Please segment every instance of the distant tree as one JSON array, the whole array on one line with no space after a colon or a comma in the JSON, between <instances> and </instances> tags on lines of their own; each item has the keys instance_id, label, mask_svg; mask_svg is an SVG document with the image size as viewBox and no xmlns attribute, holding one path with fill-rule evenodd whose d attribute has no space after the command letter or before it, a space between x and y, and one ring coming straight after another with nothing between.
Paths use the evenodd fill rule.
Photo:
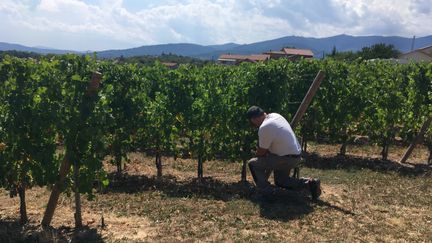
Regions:
<instances>
[{"instance_id":1,"label":"distant tree","mask_svg":"<svg viewBox=\"0 0 432 243\"><path fill-rule=\"evenodd\" d=\"M180 64L192 64L198 66L202 66L208 63L215 62L213 61L207 60L203 60L195 58L184 56L178 56L180 55L162 53L160 56L153 56L147 55L143 56L125 57L120 57L115 59L120 63L136 63L147 66L154 65L156 61L161 62L168 62Z\"/></svg>"},{"instance_id":2,"label":"distant tree","mask_svg":"<svg viewBox=\"0 0 432 243\"><path fill-rule=\"evenodd\" d=\"M371 59L379 58L380 59L396 58L402 53L393 46L395 45L389 44L389 45L382 43L378 43L380 44L375 44L369 47L364 47L357 53L359 57L360 57L366 60Z\"/></svg>"},{"instance_id":3,"label":"distant tree","mask_svg":"<svg viewBox=\"0 0 432 243\"><path fill-rule=\"evenodd\" d=\"M331 58L337 60L352 61L353 61L359 57L358 54L351 51L339 52L337 52L335 47L334 47L331 54L326 57Z\"/></svg>"},{"instance_id":4,"label":"distant tree","mask_svg":"<svg viewBox=\"0 0 432 243\"><path fill-rule=\"evenodd\" d=\"M6 51L0 51L0 61L7 55L16 57L21 58L29 58L38 59L43 55L34 52L20 51L13 50L10 50Z\"/></svg>"},{"instance_id":5,"label":"distant tree","mask_svg":"<svg viewBox=\"0 0 432 243\"><path fill-rule=\"evenodd\" d=\"M331 52L330 56L332 56L332 57L336 56L337 53L336 46L333 46L332 52Z\"/></svg>"},{"instance_id":6,"label":"distant tree","mask_svg":"<svg viewBox=\"0 0 432 243\"><path fill-rule=\"evenodd\" d=\"M380 44L375 44L369 47L363 47L360 51L356 52L348 51L342 52L338 52L335 46L333 48L331 54L327 57L338 60L352 61L358 58L361 58L365 60L374 59L381 59L396 58L402 53L393 46L395 45L389 44L389 45L382 43L378 43Z\"/></svg>"}]
</instances>

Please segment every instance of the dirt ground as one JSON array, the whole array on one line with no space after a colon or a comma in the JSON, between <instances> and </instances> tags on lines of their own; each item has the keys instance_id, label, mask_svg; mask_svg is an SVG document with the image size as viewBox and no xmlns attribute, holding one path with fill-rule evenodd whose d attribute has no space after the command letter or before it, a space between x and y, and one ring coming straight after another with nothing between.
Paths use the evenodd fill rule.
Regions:
<instances>
[{"instance_id":1,"label":"dirt ground","mask_svg":"<svg viewBox=\"0 0 432 243\"><path fill-rule=\"evenodd\" d=\"M50 192L48 188L34 188L27 191L27 210L30 222L23 226L19 224L19 198L10 198L7 191L0 189L0 242L174 242L255 242L259 241L284 242L336 241L343 242L432 242L432 168L426 165L428 150L423 147L417 148L406 166L396 163L406 148L394 147L390 149L389 161L379 161L380 148L373 146L349 146L346 157L336 156L340 145L323 145L311 144L308 149L311 154L306 160L301 170L301 176L321 177L323 190L321 200L312 203L307 192L282 191L275 197L263 199L256 194L249 173L248 178L249 184L239 183L241 164L225 161L206 161L204 168L205 179L201 182L196 180L196 160L163 158L164 176L160 179L155 178L156 171L153 158L137 153L128 154L131 162L126 165L123 176L115 177L114 166L106 164L107 171L111 172L109 186L101 191L95 191L96 198L91 201L82 195L84 229L74 230L74 206L72 197L62 194L50 229L43 229L39 226Z\"/></svg>"}]
</instances>

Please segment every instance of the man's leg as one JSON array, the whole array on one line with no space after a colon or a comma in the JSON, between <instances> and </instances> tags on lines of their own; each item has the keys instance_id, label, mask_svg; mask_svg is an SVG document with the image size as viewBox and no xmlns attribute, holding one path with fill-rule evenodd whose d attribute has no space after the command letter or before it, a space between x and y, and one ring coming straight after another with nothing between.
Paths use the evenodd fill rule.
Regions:
<instances>
[{"instance_id":1,"label":"man's leg","mask_svg":"<svg viewBox=\"0 0 432 243\"><path fill-rule=\"evenodd\" d=\"M321 194L320 179L296 178L289 176L289 171L297 166L301 162L301 158L291 158L281 157L286 162L274 169L274 176L275 184L280 187L287 189L300 190L304 189L308 189L310 192L313 200L317 200Z\"/></svg>"},{"instance_id":2,"label":"man's leg","mask_svg":"<svg viewBox=\"0 0 432 243\"><path fill-rule=\"evenodd\" d=\"M289 170L293 169L301 162L301 158L293 158L271 154L267 155L269 156L254 158L249 161L249 166L256 185L263 193L272 192L272 189L268 180L269 177L272 171L274 171L275 180L275 184L283 188L299 190L302 189L309 189L313 200L317 200L321 193L320 181L316 179L298 178L300 179L289 177Z\"/></svg>"},{"instance_id":3,"label":"man's leg","mask_svg":"<svg viewBox=\"0 0 432 243\"><path fill-rule=\"evenodd\" d=\"M308 188L308 183L309 179L305 178L298 178L292 177L289 175L290 169L281 169L277 170L274 170L274 180L276 185L278 186L286 189L299 190L303 189Z\"/></svg>"},{"instance_id":4,"label":"man's leg","mask_svg":"<svg viewBox=\"0 0 432 243\"><path fill-rule=\"evenodd\" d=\"M272 171L272 170L268 165L268 163L266 163L266 157L259 157L257 158L253 158L248 161L248 164L253 178L256 185L260 191L265 192L270 192L271 190L271 186L268 180L269 177Z\"/></svg>"},{"instance_id":5,"label":"man's leg","mask_svg":"<svg viewBox=\"0 0 432 243\"><path fill-rule=\"evenodd\" d=\"M282 162L280 162L278 167L274 169L274 180L276 185L283 188L297 190L308 188L308 182L309 180L305 178L296 178L292 177L289 175L290 171L300 164L302 160L301 158L295 158L281 157Z\"/></svg>"}]
</instances>

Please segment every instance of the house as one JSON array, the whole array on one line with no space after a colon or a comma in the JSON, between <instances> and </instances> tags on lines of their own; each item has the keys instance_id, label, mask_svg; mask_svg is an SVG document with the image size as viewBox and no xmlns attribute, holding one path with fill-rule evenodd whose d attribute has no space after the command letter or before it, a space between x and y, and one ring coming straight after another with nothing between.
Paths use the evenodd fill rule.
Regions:
<instances>
[{"instance_id":1,"label":"house","mask_svg":"<svg viewBox=\"0 0 432 243\"><path fill-rule=\"evenodd\" d=\"M264 52L264 54L270 55L270 58L273 59L277 59L281 58L286 57L286 53L283 51L270 51L268 52Z\"/></svg>"},{"instance_id":2,"label":"house","mask_svg":"<svg viewBox=\"0 0 432 243\"><path fill-rule=\"evenodd\" d=\"M169 69L176 69L180 66L176 63L172 62L162 62L161 64L165 66Z\"/></svg>"},{"instance_id":3,"label":"house","mask_svg":"<svg viewBox=\"0 0 432 243\"><path fill-rule=\"evenodd\" d=\"M271 59L287 58L292 61L297 60L301 58L313 58L313 51L306 49L302 49L284 48L279 51L272 51L266 52L262 54L244 55L230 54L222 54L218 59L218 63L228 65L236 65L242 62L254 62L265 61Z\"/></svg>"},{"instance_id":4,"label":"house","mask_svg":"<svg viewBox=\"0 0 432 243\"><path fill-rule=\"evenodd\" d=\"M286 59L295 60L302 58L313 58L314 55L312 51L308 49L300 49L288 48L284 48L279 51L271 51L263 53L271 56L271 59L288 58Z\"/></svg>"},{"instance_id":5,"label":"house","mask_svg":"<svg viewBox=\"0 0 432 243\"><path fill-rule=\"evenodd\" d=\"M281 49L287 54L285 55L294 56L308 58L313 58L314 55L312 51L308 49L300 49L286 48Z\"/></svg>"},{"instance_id":6,"label":"house","mask_svg":"<svg viewBox=\"0 0 432 243\"><path fill-rule=\"evenodd\" d=\"M430 46L425 47L406 53L405 53L399 56L399 60L401 63L416 62L432 62L432 45Z\"/></svg>"},{"instance_id":7,"label":"house","mask_svg":"<svg viewBox=\"0 0 432 243\"><path fill-rule=\"evenodd\" d=\"M231 65L236 65L242 62L256 62L265 61L270 59L270 55L264 54L243 55L231 54L222 54L218 59L218 63L222 64Z\"/></svg>"}]
</instances>

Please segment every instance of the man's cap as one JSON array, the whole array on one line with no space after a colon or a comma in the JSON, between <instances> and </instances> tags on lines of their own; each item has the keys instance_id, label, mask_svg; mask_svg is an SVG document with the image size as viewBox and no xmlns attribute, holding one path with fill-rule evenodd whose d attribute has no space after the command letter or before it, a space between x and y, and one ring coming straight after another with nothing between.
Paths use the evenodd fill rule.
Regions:
<instances>
[{"instance_id":1,"label":"man's cap","mask_svg":"<svg viewBox=\"0 0 432 243\"><path fill-rule=\"evenodd\" d=\"M246 113L246 117L249 119L255 118L261 116L264 112L264 110L257 106L251 106Z\"/></svg>"}]
</instances>

